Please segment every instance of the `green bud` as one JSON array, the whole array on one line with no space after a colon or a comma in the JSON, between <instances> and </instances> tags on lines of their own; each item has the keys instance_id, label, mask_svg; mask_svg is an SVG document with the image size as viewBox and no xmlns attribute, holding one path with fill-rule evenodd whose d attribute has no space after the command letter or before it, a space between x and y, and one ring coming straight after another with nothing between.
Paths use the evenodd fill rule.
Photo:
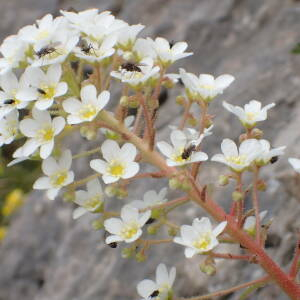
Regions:
<instances>
[{"instance_id":1,"label":"green bud","mask_svg":"<svg viewBox=\"0 0 300 300\"><path fill-rule=\"evenodd\" d=\"M206 274L210 276L212 276L216 274L216 264L214 259L210 257L207 257L199 266L201 271Z\"/></svg>"},{"instance_id":2,"label":"green bud","mask_svg":"<svg viewBox=\"0 0 300 300\"><path fill-rule=\"evenodd\" d=\"M73 202L75 200L75 196L74 191L66 191L63 195L63 200L66 202Z\"/></svg>"},{"instance_id":3,"label":"green bud","mask_svg":"<svg viewBox=\"0 0 300 300\"><path fill-rule=\"evenodd\" d=\"M127 99L129 99L128 102L128 107L131 108L138 108L140 103L138 97L134 96L131 96Z\"/></svg>"},{"instance_id":4,"label":"green bud","mask_svg":"<svg viewBox=\"0 0 300 300\"><path fill-rule=\"evenodd\" d=\"M140 252L138 253L137 253L135 257L137 262L144 262L145 261L147 257L146 258L145 254L143 254Z\"/></svg>"},{"instance_id":5,"label":"green bud","mask_svg":"<svg viewBox=\"0 0 300 300\"><path fill-rule=\"evenodd\" d=\"M198 122L196 118L192 116L190 116L187 121L188 125L192 126L193 127L197 126Z\"/></svg>"},{"instance_id":6,"label":"green bud","mask_svg":"<svg viewBox=\"0 0 300 300\"><path fill-rule=\"evenodd\" d=\"M124 107L128 107L129 105L129 97L127 96L122 96L120 99L120 105Z\"/></svg>"},{"instance_id":7,"label":"green bud","mask_svg":"<svg viewBox=\"0 0 300 300\"><path fill-rule=\"evenodd\" d=\"M105 189L105 194L109 197L114 197L115 195L115 186L113 185L107 185Z\"/></svg>"},{"instance_id":8,"label":"green bud","mask_svg":"<svg viewBox=\"0 0 300 300\"><path fill-rule=\"evenodd\" d=\"M168 230L169 237L170 235L172 237L177 235L178 231L176 228L172 227L171 226Z\"/></svg>"},{"instance_id":9,"label":"green bud","mask_svg":"<svg viewBox=\"0 0 300 300\"><path fill-rule=\"evenodd\" d=\"M218 181L219 185L222 186L226 186L229 182L229 180L228 176L224 175L220 175Z\"/></svg>"},{"instance_id":10,"label":"green bud","mask_svg":"<svg viewBox=\"0 0 300 300\"><path fill-rule=\"evenodd\" d=\"M243 198L243 194L241 192L235 191L232 193L232 197L233 201L236 201L237 202L242 200Z\"/></svg>"},{"instance_id":11,"label":"green bud","mask_svg":"<svg viewBox=\"0 0 300 300\"><path fill-rule=\"evenodd\" d=\"M252 129L251 133L251 137L257 139L261 139L263 136L263 131L257 128L253 128L255 129Z\"/></svg>"},{"instance_id":12,"label":"green bud","mask_svg":"<svg viewBox=\"0 0 300 300\"><path fill-rule=\"evenodd\" d=\"M152 226L148 226L147 230L148 234L153 235L155 235L157 233L158 229L156 225L150 225Z\"/></svg>"},{"instance_id":13,"label":"green bud","mask_svg":"<svg viewBox=\"0 0 300 300\"><path fill-rule=\"evenodd\" d=\"M94 128L83 126L84 127L80 127L80 132L81 136L85 138L90 141L91 140L95 140L97 136L97 130Z\"/></svg>"},{"instance_id":14,"label":"green bud","mask_svg":"<svg viewBox=\"0 0 300 300\"><path fill-rule=\"evenodd\" d=\"M181 182L177 179L179 178L174 177L169 180L169 185L170 189L174 189L173 190L181 188Z\"/></svg>"},{"instance_id":15,"label":"green bud","mask_svg":"<svg viewBox=\"0 0 300 300\"><path fill-rule=\"evenodd\" d=\"M134 255L134 251L132 247L128 248L123 248L121 254L123 258L130 258Z\"/></svg>"},{"instance_id":16,"label":"green bud","mask_svg":"<svg viewBox=\"0 0 300 300\"><path fill-rule=\"evenodd\" d=\"M174 83L173 81L167 78L167 79L163 81L162 86L166 87L167 88L173 88L175 84Z\"/></svg>"},{"instance_id":17,"label":"green bud","mask_svg":"<svg viewBox=\"0 0 300 300\"><path fill-rule=\"evenodd\" d=\"M100 230L104 228L104 224L102 223L104 223L102 217L101 219L97 219L92 222L92 226L94 230Z\"/></svg>"},{"instance_id":18,"label":"green bud","mask_svg":"<svg viewBox=\"0 0 300 300\"><path fill-rule=\"evenodd\" d=\"M266 182L262 180L259 180L257 183L257 187L259 191L265 191L267 187Z\"/></svg>"},{"instance_id":19,"label":"green bud","mask_svg":"<svg viewBox=\"0 0 300 300\"><path fill-rule=\"evenodd\" d=\"M189 181L188 180L184 180L181 185L181 189L187 192L190 191L191 187L191 185Z\"/></svg>"},{"instance_id":20,"label":"green bud","mask_svg":"<svg viewBox=\"0 0 300 300\"><path fill-rule=\"evenodd\" d=\"M153 209L151 213L151 217L155 219L158 219L161 215L162 211L159 209Z\"/></svg>"}]
</instances>

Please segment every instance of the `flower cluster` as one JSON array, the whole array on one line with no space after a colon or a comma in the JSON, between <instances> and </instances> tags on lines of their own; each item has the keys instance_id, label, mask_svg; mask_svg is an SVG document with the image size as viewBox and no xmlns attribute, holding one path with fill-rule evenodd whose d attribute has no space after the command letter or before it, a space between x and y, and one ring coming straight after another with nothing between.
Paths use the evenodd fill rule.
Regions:
<instances>
[{"instance_id":1,"label":"flower cluster","mask_svg":"<svg viewBox=\"0 0 300 300\"><path fill-rule=\"evenodd\" d=\"M47 197L53 201L63 188L65 199L74 202L77 206L73 213L74 220L88 213L98 216L93 223L94 229L105 229L105 242L113 248L124 241L123 257L134 257L139 261L146 259L146 253L151 245L163 243L175 243L184 246L185 257L190 258L198 254L207 256L208 274L214 267L214 257L229 258L233 256L214 252L218 245L224 241L237 242L237 236L231 239L230 234L248 235L244 240L256 238L258 245L263 239L259 226L266 213L258 211L256 200L258 185L262 190L263 183L258 177L260 168L275 162L284 152L285 146L273 148L268 140L262 139L262 131L256 127L257 123L267 119L267 113L274 103L263 106L258 100L252 100L242 108L223 101L224 108L238 117L245 129L238 142L225 138L221 144L222 154L212 155L211 161L223 163L232 172L224 177L222 183L227 184L230 179L237 180L229 220L222 209L216 210L207 199L206 186L200 186L200 180L197 176L203 164L210 164L208 150L202 151L204 139L212 134L214 116L208 113L210 103L234 82L234 76L225 74L215 77L209 74L194 75L181 68L176 74L167 72L169 67L177 61L193 54L187 51L188 45L185 41L170 42L163 38L137 37L144 27L140 24L130 25L116 18L109 11L99 12L96 8L80 12L61 11L61 16L55 18L49 13L32 25L23 27L17 34L7 37L0 47L0 147L18 141L11 165L27 160L40 160L43 175L34 182L33 189L46 190ZM171 144L157 137L155 124L159 110L159 96L162 89L170 89L181 80L185 88L175 102L184 108L183 117L178 127L170 126L170 136ZM106 195L125 199L128 195L128 187L133 180L148 177L155 178L168 177L170 187L186 194L172 200L167 199L168 189L151 190L123 204L120 212L108 210ZM137 286L138 294L146 300L171 300L173 296L172 288L176 274L175 267L168 271L164 264L160 264L156 271L156 281L144 280ZM214 227L208 217L196 218L188 225L178 225L171 221L168 214L177 207L191 201L199 202L220 223ZM245 211L244 198L249 191L243 191L242 174L246 171L252 172L255 180L251 187L254 197L253 211ZM89 149L88 142L71 150L64 148L64 137L73 137L74 131L97 144L97 148ZM79 180L71 167L74 159L87 158L92 174ZM158 240L146 239L141 235L155 235L159 230L162 235L165 228L171 238ZM290 162L296 172L300 173L300 159L290 158ZM154 165L159 171L142 173L146 164ZM191 110L192 104L200 109L200 117ZM113 84L120 85L117 89L112 89ZM113 112L107 111L115 105ZM78 188L86 185L86 190Z\"/></svg>"}]
</instances>

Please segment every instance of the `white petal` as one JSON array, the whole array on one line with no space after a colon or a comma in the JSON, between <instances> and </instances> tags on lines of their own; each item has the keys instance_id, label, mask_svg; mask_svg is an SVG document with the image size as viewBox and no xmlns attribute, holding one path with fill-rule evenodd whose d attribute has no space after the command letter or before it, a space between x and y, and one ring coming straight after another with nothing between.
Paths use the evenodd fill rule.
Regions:
<instances>
[{"instance_id":1,"label":"white petal","mask_svg":"<svg viewBox=\"0 0 300 300\"><path fill-rule=\"evenodd\" d=\"M146 299L155 291L159 288L155 282L151 280L146 279L142 281L137 285L137 291L140 296Z\"/></svg>"},{"instance_id":2,"label":"white petal","mask_svg":"<svg viewBox=\"0 0 300 300\"><path fill-rule=\"evenodd\" d=\"M48 177L42 177L40 178L39 178L34 182L33 187L35 189L48 189L52 187L51 183L50 182L50 178Z\"/></svg>"},{"instance_id":3,"label":"white petal","mask_svg":"<svg viewBox=\"0 0 300 300\"><path fill-rule=\"evenodd\" d=\"M238 150L236 145L232 140L228 139L224 139L221 144L221 149L223 153L226 157L231 156L238 156Z\"/></svg>"},{"instance_id":4,"label":"white petal","mask_svg":"<svg viewBox=\"0 0 300 300\"><path fill-rule=\"evenodd\" d=\"M131 205L124 205L122 209L121 210L121 218L125 223L129 223L133 221L137 221L139 216L138 209L130 206Z\"/></svg>"},{"instance_id":5,"label":"white petal","mask_svg":"<svg viewBox=\"0 0 300 300\"><path fill-rule=\"evenodd\" d=\"M192 248L187 247L187 249L186 247L184 253L187 258L191 258L192 257L196 254L196 250L195 250Z\"/></svg>"},{"instance_id":6,"label":"white petal","mask_svg":"<svg viewBox=\"0 0 300 300\"><path fill-rule=\"evenodd\" d=\"M106 172L107 167L107 163L104 161L100 159L94 159L90 161L90 167L96 171L97 172L101 174L105 174Z\"/></svg>"},{"instance_id":7,"label":"white petal","mask_svg":"<svg viewBox=\"0 0 300 300\"><path fill-rule=\"evenodd\" d=\"M116 234L116 235L120 234L121 231L123 226L123 222L120 219L116 218L110 218L106 220L105 219L104 224L105 230L112 234Z\"/></svg>"},{"instance_id":8,"label":"white petal","mask_svg":"<svg viewBox=\"0 0 300 300\"><path fill-rule=\"evenodd\" d=\"M108 162L115 159L119 157L120 151L120 149L118 143L115 141L108 139L101 145L101 151L104 158Z\"/></svg>"},{"instance_id":9,"label":"white petal","mask_svg":"<svg viewBox=\"0 0 300 300\"><path fill-rule=\"evenodd\" d=\"M215 227L213 231L213 233L216 237L217 236L224 231L224 230L227 225L227 221L223 221L225 222L222 222Z\"/></svg>"},{"instance_id":10,"label":"white petal","mask_svg":"<svg viewBox=\"0 0 300 300\"><path fill-rule=\"evenodd\" d=\"M139 169L139 164L135 162L133 162L129 164L126 169L124 174L121 176L123 179L127 179L132 177L136 175L138 173Z\"/></svg>"},{"instance_id":11,"label":"white petal","mask_svg":"<svg viewBox=\"0 0 300 300\"><path fill-rule=\"evenodd\" d=\"M72 215L73 219L77 219L88 212L85 208L81 207L79 207L74 210Z\"/></svg>"}]
</instances>

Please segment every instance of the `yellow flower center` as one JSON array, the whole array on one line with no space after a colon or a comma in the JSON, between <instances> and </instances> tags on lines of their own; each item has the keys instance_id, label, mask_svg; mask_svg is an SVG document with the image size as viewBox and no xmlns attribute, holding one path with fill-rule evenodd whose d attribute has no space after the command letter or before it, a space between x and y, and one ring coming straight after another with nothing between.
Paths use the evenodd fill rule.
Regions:
<instances>
[{"instance_id":1,"label":"yellow flower center","mask_svg":"<svg viewBox=\"0 0 300 300\"><path fill-rule=\"evenodd\" d=\"M108 173L113 176L117 177L121 177L125 172L125 166L119 162L113 161L112 161L109 166L108 169Z\"/></svg>"},{"instance_id":2,"label":"yellow flower center","mask_svg":"<svg viewBox=\"0 0 300 300\"><path fill-rule=\"evenodd\" d=\"M127 224L123 227L121 231L120 236L125 239L129 239L131 238L138 232L139 228L138 224L134 222Z\"/></svg>"},{"instance_id":3,"label":"yellow flower center","mask_svg":"<svg viewBox=\"0 0 300 300\"><path fill-rule=\"evenodd\" d=\"M37 34L36 39L38 40L42 40L48 37L49 36L49 32L46 30L42 30Z\"/></svg>"},{"instance_id":4,"label":"yellow flower center","mask_svg":"<svg viewBox=\"0 0 300 300\"><path fill-rule=\"evenodd\" d=\"M45 128L38 130L37 135L37 139L41 142L43 143L48 142L52 140L54 136L54 131L52 127L49 127Z\"/></svg>"},{"instance_id":5,"label":"yellow flower center","mask_svg":"<svg viewBox=\"0 0 300 300\"><path fill-rule=\"evenodd\" d=\"M52 175L51 174L50 181L53 187L59 187L63 185L67 178L67 171L60 171L62 172L58 172Z\"/></svg>"},{"instance_id":6,"label":"yellow flower center","mask_svg":"<svg viewBox=\"0 0 300 300\"><path fill-rule=\"evenodd\" d=\"M88 104L83 106L82 107L79 111L79 117L83 120L88 120L93 117L97 114L97 110L96 110L95 106L91 105L92 104Z\"/></svg>"},{"instance_id":7,"label":"yellow flower center","mask_svg":"<svg viewBox=\"0 0 300 300\"><path fill-rule=\"evenodd\" d=\"M83 207L89 210L93 210L93 209L97 208L97 206L101 204L102 200L102 199L101 195L97 195L93 197L92 197L84 202L84 203Z\"/></svg>"},{"instance_id":8,"label":"yellow flower center","mask_svg":"<svg viewBox=\"0 0 300 300\"><path fill-rule=\"evenodd\" d=\"M214 88L214 86L212 85L200 85L200 89L201 88L208 90L213 90Z\"/></svg>"},{"instance_id":9,"label":"yellow flower center","mask_svg":"<svg viewBox=\"0 0 300 300\"><path fill-rule=\"evenodd\" d=\"M53 85L55 84L48 86L50 85L43 84L40 86L41 92L39 93L40 97L41 98L45 100L52 99L55 95L56 89L56 85Z\"/></svg>"},{"instance_id":10,"label":"yellow flower center","mask_svg":"<svg viewBox=\"0 0 300 300\"><path fill-rule=\"evenodd\" d=\"M244 165L246 162L246 157L247 159L246 155L241 155L239 156L234 156L226 157L226 160L231 163L238 165Z\"/></svg>"},{"instance_id":11,"label":"yellow flower center","mask_svg":"<svg viewBox=\"0 0 300 300\"><path fill-rule=\"evenodd\" d=\"M250 235L253 236L255 236L256 232L256 230L255 226L252 226L244 230Z\"/></svg>"},{"instance_id":12,"label":"yellow flower center","mask_svg":"<svg viewBox=\"0 0 300 300\"><path fill-rule=\"evenodd\" d=\"M176 162L178 163L182 163L189 159L188 157L188 159L184 159L182 158L182 154L184 150L184 147L183 147L179 149L178 150L178 151L172 155L171 159Z\"/></svg>"},{"instance_id":13,"label":"yellow flower center","mask_svg":"<svg viewBox=\"0 0 300 300\"><path fill-rule=\"evenodd\" d=\"M257 117L257 113L249 112L247 112L246 115L247 120L252 121Z\"/></svg>"},{"instance_id":14,"label":"yellow flower center","mask_svg":"<svg viewBox=\"0 0 300 300\"><path fill-rule=\"evenodd\" d=\"M194 241L193 244L194 247L202 251L205 251L211 243L211 240L210 233L205 233L201 235L198 240Z\"/></svg>"}]
</instances>

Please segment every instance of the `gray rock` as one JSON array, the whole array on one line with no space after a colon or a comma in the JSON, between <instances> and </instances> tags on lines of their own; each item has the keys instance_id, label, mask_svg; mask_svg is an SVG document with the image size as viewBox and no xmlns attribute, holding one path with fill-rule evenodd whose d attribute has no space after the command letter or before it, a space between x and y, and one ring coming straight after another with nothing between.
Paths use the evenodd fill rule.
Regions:
<instances>
[{"instance_id":1,"label":"gray rock","mask_svg":"<svg viewBox=\"0 0 300 300\"><path fill-rule=\"evenodd\" d=\"M275 164L265 170L263 176L268 184L267 192L261 195L262 207L269 210L274 217L268 251L284 268L288 268L295 239L295 232L299 225L299 187L293 176L286 157L299 155L300 137L299 124L300 106L299 102L300 90L300 56L292 56L289 51L300 39L300 4L289 0L214 0L198 1L167 0L81 1L62 1L55 6L55 1L1 1L1 11L4 16L1 20L1 37L11 34L26 23L31 23L43 13L58 11L60 7L72 6L79 9L95 6L105 9L114 9L119 16L130 23L142 23L148 26L144 34L163 36L171 40L186 40L195 55L177 64L194 73L233 74L236 78L235 83L217 100L213 103L210 112L216 114L214 136L207 139L206 151L211 155L219 152L220 141L226 137L236 139L241 132L239 121L223 109L220 101L224 99L239 106L256 98L266 104L275 101L276 107L270 112L268 120L260 126L274 146L287 145L286 155ZM179 296L190 296L214 291L259 277L264 273L255 265L248 265L241 263L221 262L217 276L209 278L198 271L199 259L186 260L181 247L172 245L158 246L150 250L148 261L142 264L120 258L120 249L111 249L103 243L103 232L96 232L91 229L92 217L84 217L74 223L71 217L73 206L59 199L50 203L41 193L33 192L15 219L1 248L0 300L94 300L98 299L113 300L139 299L135 291L136 283L145 278L153 278L155 269L159 262L176 265L178 274L175 289ZM167 102L160 108L159 139L166 138L169 133L166 125L179 120L180 109L173 103L176 93L172 92ZM251 299L288 299L281 291L273 286L268 286L254 295ZM209 183L217 180L219 172L225 170L219 165L208 162L203 171L202 180ZM154 179L134 185L130 198L137 198L148 188L162 186L166 183ZM181 219L202 215L201 209L191 205L173 215ZM230 196L231 188L216 188L214 195L220 203L229 206L224 196ZM75 146L74 153L87 146L78 135L66 142ZM87 160L76 162L76 167L82 177L89 172ZM116 201L116 206L120 207L124 203ZM225 299L237 299L235 294Z\"/></svg>"}]
</instances>

